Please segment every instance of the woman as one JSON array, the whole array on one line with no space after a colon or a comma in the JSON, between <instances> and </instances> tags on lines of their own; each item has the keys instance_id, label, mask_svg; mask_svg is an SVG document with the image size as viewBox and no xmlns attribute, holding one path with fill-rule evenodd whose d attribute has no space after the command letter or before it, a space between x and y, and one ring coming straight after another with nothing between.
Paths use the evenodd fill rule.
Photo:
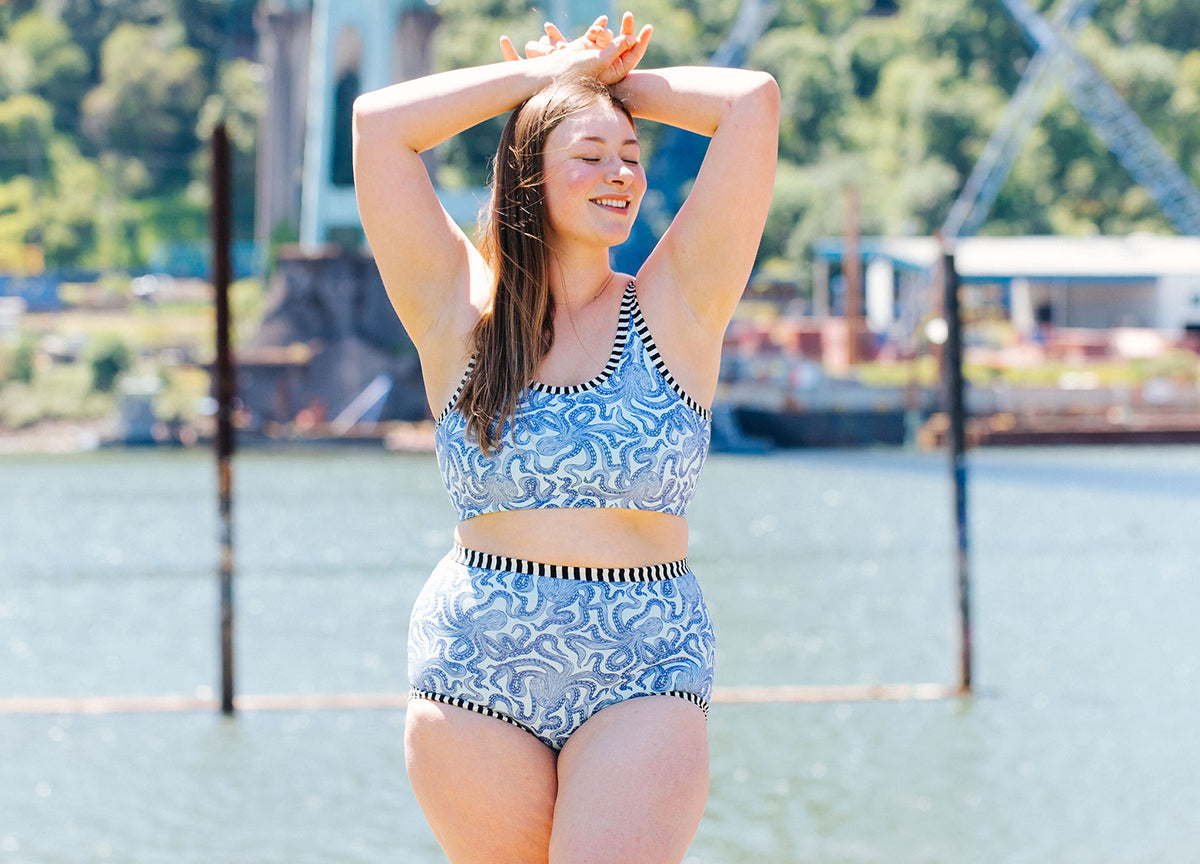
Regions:
<instances>
[{"instance_id":1,"label":"woman","mask_svg":"<svg viewBox=\"0 0 1200 864\"><path fill-rule=\"evenodd\" d=\"M553 28L520 59L503 39L504 62L427 76L363 95L355 103L355 176L361 219L391 300L419 352L427 395L436 417L439 465L459 516L454 549L438 566L416 602L408 641L412 695L406 721L406 760L412 788L451 862L679 862L695 834L707 795L706 709L712 680L712 632L702 598L687 564L687 509L706 450L723 334L752 268L774 181L779 98L774 80L764 73L706 67L636 71L651 36L627 12L616 35L599 19L583 38L567 44ZM608 250L626 239L646 188L633 117L666 123L711 137L705 162L684 205L637 275L612 272ZM492 201L481 219L478 250L442 210L419 154L463 130L504 111L512 111L497 152Z\"/></svg>"}]
</instances>

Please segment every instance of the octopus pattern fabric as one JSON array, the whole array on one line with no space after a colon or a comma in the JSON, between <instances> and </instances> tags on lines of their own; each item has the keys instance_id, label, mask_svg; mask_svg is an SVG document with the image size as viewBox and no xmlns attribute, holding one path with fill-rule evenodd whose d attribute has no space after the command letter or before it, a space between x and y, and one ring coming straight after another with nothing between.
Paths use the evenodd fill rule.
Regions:
<instances>
[{"instance_id":1,"label":"octopus pattern fabric","mask_svg":"<svg viewBox=\"0 0 1200 864\"><path fill-rule=\"evenodd\" d=\"M693 498L710 442L711 412L693 400L678 385L661 358L639 309L633 282L625 292L617 335L606 367L594 380L562 388L533 382L521 396L516 418L505 423L500 450L489 456L467 435L465 417L454 409L458 393L437 420L436 448L443 481L461 520L494 511L552 507L616 507L683 515ZM473 360L463 380L474 368Z\"/></svg>"},{"instance_id":2,"label":"octopus pattern fabric","mask_svg":"<svg viewBox=\"0 0 1200 864\"><path fill-rule=\"evenodd\" d=\"M411 696L457 705L512 722L558 750L578 727L599 710L620 701L646 695L674 695L693 702L706 712L712 690L715 640L709 615L694 574L682 563L645 568L608 569L556 567L506 559L511 569L472 566L481 556L458 546L434 571L416 601L409 628L408 655Z\"/></svg>"}]
</instances>

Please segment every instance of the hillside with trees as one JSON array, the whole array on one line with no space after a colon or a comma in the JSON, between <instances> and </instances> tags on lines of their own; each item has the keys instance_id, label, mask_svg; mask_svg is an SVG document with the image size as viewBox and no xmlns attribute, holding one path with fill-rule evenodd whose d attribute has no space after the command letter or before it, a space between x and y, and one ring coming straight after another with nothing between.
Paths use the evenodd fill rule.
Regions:
<instances>
[{"instance_id":1,"label":"hillside with trees","mask_svg":"<svg viewBox=\"0 0 1200 864\"><path fill-rule=\"evenodd\" d=\"M207 234L207 156L204 144L219 117L228 120L245 188L252 188L253 153L260 97L256 64L232 52L250 47L252 3L209 0L90 0L7 2L0 10L0 252L6 270L16 269L31 253L51 269L144 270L167 244L203 240ZM241 229L249 236L253 199L240 208Z\"/></svg>"},{"instance_id":2,"label":"hillside with trees","mask_svg":"<svg viewBox=\"0 0 1200 864\"><path fill-rule=\"evenodd\" d=\"M40 257L47 268L140 271L168 259L171 245L202 242L207 233L207 137L218 118L227 120L237 152L238 237L252 237L254 148L261 99L261 71L253 61L252 0L15 0L0 7L0 265L11 273ZM862 188L862 230L873 233L927 234L943 220L1033 54L1032 46L998 0L902 0L895 16L868 16L872 0L786 0L747 62L772 72L780 82L784 108L775 201L759 265L804 289L811 240L841 228L841 189L851 181ZM982 231L996 234L1172 232L1145 191L1137 188L1063 92L1057 93L1027 142ZM1103 0L1077 42L1196 183L1200 174L1200 0ZM542 16L522 0L440 0L435 58L439 69L496 57L499 33L527 39L539 34ZM637 0L628 7L657 29L645 66L706 62L733 22L739 0ZM448 185L480 185L500 127L494 120L443 147L439 181ZM653 171L653 144L660 130L646 128L649 171Z\"/></svg>"},{"instance_id":3,"label":"hillside with trees","mask_svg":"<svg viewBox=\"0 0 1200 864\"><path fill-rule=\"evenodd\" d=\"M775 74L783 97L778 180L759 265L804 289L812 240L841 231L843 187L853 182L862 189L862 230L882 234L928 234L943 222L1035 50L999 0L901 0L895 16L868 16L872 0L790 0L782 3L770 29L751 52L748 64ZM1136 231L1175 233L1145 191L1136 185L1060 89L1030 136L981 233L994 234L1121 234ZM1102 0L1077 43L1195 182L1200 186L1200 0ZM655 35L644 66L705 62L727 32L738 7L736 0L647 0L628 4L639 20L655 24ZM498 0L442 0L437 62L446 68L494 55L499 33L537 33L539 22L521 3ZM494 145L496 129L482 128L448 148L443 178L448 182L481 183L480 157ZM1052 3L1034 3L1047 13Z\"/></svg>"}]
</instances>

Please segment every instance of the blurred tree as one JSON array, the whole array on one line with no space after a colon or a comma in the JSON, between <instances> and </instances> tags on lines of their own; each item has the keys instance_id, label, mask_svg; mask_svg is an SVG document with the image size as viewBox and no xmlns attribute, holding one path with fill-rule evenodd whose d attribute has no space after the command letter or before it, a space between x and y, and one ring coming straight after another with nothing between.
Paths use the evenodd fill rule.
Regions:
<instances>
[{"instance_id":1,"label":"blurred tree","mask_svg":"<svg viewBox=\"0 0 1200 864\"><path fill-rule=\"evenodd\" d=\"M248 60L236 59L223 64L219 67L216 91L207 98L200 112L195 133L201 142L209 142L216 124L224 121L232 148L232 166L235 191L234 208L235 235L240 236L253 236L254 220L254 196L242 193L254 190L259 122L265 108L261 66ZM198 152L193 164L194 184L207 188L211 158L209 149L206 145Z\"/></svg>"},{"instance_id":2,"label":"blurred tree","mask_svg":"<svg viewBox=\"0 0 1200 864\"><path fill-rule=\"evenodd\" d=\"M78 118L78 106L89 85L89 69L86 54L74 43L70 30L60 21L37 12L32 12L17 19L10 28L6 39L0 46L0 85L4 96L20 93L32 93L45 99L53 108L56 129L72 130Z\"/></svg>"},{"instance_id":3,"label":"blurred tree","mask_svg":"<svg viewBox=\"0 0 1200 864\"><path fill-rule=\"evenodd\" d=\"M38 211L38 192L35 182L28 176L18 176L0 184L0 260L4 261L5 270L13 266L10 262L22 260L24 246L36 241L39 230Z\"/></svg>"},{"instance_id":4,"label":"blurred tree","mask_svg":"<svg viewBox=\"0 0 1200 864\"><path fill-rule=\"evenodd\" d=\"M500 59L499 36L509 35L522 53L525 41L541 38L544 15L522 0L442 0L437 9L442 21L435 36L434 51L434 71L459 68ZM494 154L505 118L499 117L478 125L437 148L437 155L442 167L438 180L444 185L466 187L483 185L487 180L490 161Z\"/></svg>"},{"instance_id":5,"label":"blurred tree","mask_svg":"<svg viewBox=\"0 0 1200 864\"><path fill-rule=\"evenodd\" d=\"M798 26L774 29L768 32L751 51L749 65L771 72L779 83L782 99L780 139L780 152L787 159L804 162L814 159L823 149L839 148L839 121L851 96L851 80L838 56L834 43L809 27Z\"/></svg>"},{"instance_id":6,"label":"blurred tree","mask_svg":"<svg viewBox=\"0 0 1200 864\"><path fill-rule=\"evenodd\" d=\"M1014 90L1023 71L1025 59L1032 53L1032 47L1000 0L906 0L901 5L903 19L913 30L913 49L926 58L952 58L958 74L994 84L1007 92Z\"/></svg>"},{"instance_id":7,"label":"blurred tree","mask_svg":"<svg viewBox=\"0 0 1200 864\"><path fill-rule=\"evenodd\" d=\"M875 94L884 65L909 50L912 40L905 21L901 18L880 18L864 17L855 23L840 39L841 49L846 53L854 98L869 99Z\"/></svg>"},{"instance_id":8,"label":"blurred tree","mask_svg":"<svg viewBox=\"0 0 1200 864\"><path fill-rule=\"evenodd\" d=\"M104 393L112 392L115 388L118 378L132 366L133 356L128 346L118 337L114 336L96 337L87 350L87 360L92 372L92 390Z\"/></svg>"},{"instance_id":9,"label":"blurred tree","mask_svg":"<svg viewBox=\"0 0 1200 864\"><path fill-rule=\"evenodd\" d=\"M1141 38L1169 49L1189 51L1200 47L1200 0L1140 0L1140 2L1128 4L1136 9L1137 33Z\"/></svg>"},{"instance_id":10,"label":"blurred tree","mask_svg":"<svg viewBox=\"0 0 1200 864\"><path fill-rule=\"evenodd\" d=\"M1098 0L1095 16L1096 24L1120 44L1128 44L1139 41L1151 42L1176 51L1188 51L1200 46L1200 0Z\"/></svg>"},{"instance_id":11,"label":"blurred tree","mask_svg":"<svg viewBox=\"0 0 1200 864\"><path fill-rule=\"evenodd\" d=\"M121 24L156 25L167 20L173 10L174 0L51 0L44 0L40 5L53 17L60 19L70 30L76 43L87 54L92 84L97 83L101 74L103 42Z\"/></svg>"},{"instance_id":12,"label":"blurred tree","mask_svg":"<svg viewBox=\"0 0 1200 864\"><path fill-rule=\"evenodd\" d=\"M38 344L36 337L28 333L22 333L12 354L11 362L5 374L1 380L28 383L32 382L35 372L35 364Z\"/></svg>"},{"instance_id":13,"label":"blurred tree","mask_svg":"<svg viewBox=\"0 0 1200 864\"><path fill-rule=\"evenodd\" d=\"M83 157L73 142L61 137L51 148L52 184L42 201L40 212L43 250L48 267L68 267L87 263L102 264L94 255L95 243L100 232L97 223L103 213L104 181L100 167L95 161Z\"/></svg>"},{"instance_id":14,"label":"blurred tree","mask_svg":"<svg viewBox=\"0 0 1200 864\"><path fill-rule=\"evenodd\" d=\"M195 119L210 88L202 73L201 52L183 44L181 27L120 24L103 43L101 62L101 82L87 95L82 108L82 126L89 140L102 149L142 160L156 186L169 190L189 182L187 157L199 146L195 134Z\"/></svg>"},{"instance_id":15,"label":"blurred tree","mask_svg":"<svg viewBox=\"0 0 1200 864\"><path fill-rule=\"evenodd\" d=\"M46 101L36 96L22 93L0 102L0 181L10 180L19 175L28 176L34 183L44 177L48 169L48 152L53 131L52 108Z\"/></svg>"},{"instance_id":16,"label":"blurred tree","mask_svg":"<svg viewBox=\"0 0 1200 864\"><path fill-rule=\"evenodd\" d=\"M1179 155L1180 164L1190 175L1193 182L1200 187L1200 48L1186 54L1177 67L1177 84L1167 108L1170 116L1169 130L1164 134Z\"/></svg>"}]
</instances>

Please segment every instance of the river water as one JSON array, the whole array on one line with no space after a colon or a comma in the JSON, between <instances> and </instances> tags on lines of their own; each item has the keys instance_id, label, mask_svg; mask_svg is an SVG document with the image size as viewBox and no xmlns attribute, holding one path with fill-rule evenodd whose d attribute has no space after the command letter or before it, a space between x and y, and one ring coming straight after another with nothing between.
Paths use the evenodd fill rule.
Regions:
<instances>
[{"instance_id":1,"label":"river water","mask_svg":"<svg viewBox=\"0 0 1200 864\"><path fill-rule=\"evenodd\" d=\"M1200 448L979 450L969 455L976 697L964 701L718 705L711 710L712 789L708 811L687 860L693 864L798 864L804 862L1136 864L1200 861L1200 565ZM0 715L0 861L24 864L314 864L442 861L404 778L401 710L245 711L232 720L213 714ZM793 452L762 457L713 456L692 511L692 563L705 585L719 637L718 682L722 686L956 682L957 654L950 491L945 457L897 450ZM205 453L150 451L0 459L0 697L210 693L217 688L215 470ZM432 457L357 451L242 453L236 461L237 687L247 694L403 692L405 621L422 579L450 544L452 518Z\"/></svg>"}]
</instances>

